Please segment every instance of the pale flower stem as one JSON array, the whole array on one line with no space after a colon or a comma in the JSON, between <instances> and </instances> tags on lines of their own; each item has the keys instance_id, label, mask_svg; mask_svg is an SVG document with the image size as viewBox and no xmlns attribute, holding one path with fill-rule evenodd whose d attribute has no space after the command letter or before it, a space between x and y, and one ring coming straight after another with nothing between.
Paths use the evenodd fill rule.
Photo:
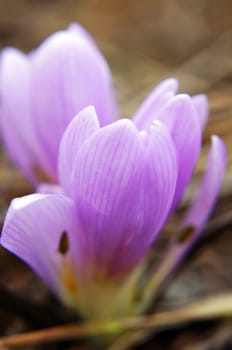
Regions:
<instances>
[{"instance_id":1,"label":"pale flower stem","mask_svg":"<svg viewBox=\"0 0 232 350\"><path fill-rule=\"evenodd\" d=\"M141 304L142 309L141 311L149 307L150 303L157 298L157 297L161 292L161 291L166 284L168 280L171 276L175 267L176 269L176 262L178 258L178 256L176 253L176 248L174 245L170 247L169 248L164 256L163 255L162 261L150 278L144 288L143 301L142 306Z\"/></svg>"},{"instance_id":2,"label":"pale flower stem","mask_svg":"<svg viewBox=\"0 0 232 350\"><path fill-rule=\"evenodd\" d=\"M148 329L143 329L141 330L129 331L123 334L116 339L106 350L126 350L130 349L133 345L138 345L142 342L146 340L148 338L152 331L151 329L147 330Z\"/></svg>"},{"instance_id":3,"label":"pale flower stem","mask_svg":"<svg viewBox=\"0 0 232 350\"><path fill-rule=\"evenodd\" d=\"M152 301L156 299L160 294L162 290L175 272L178 268L180 264L194 244L198 237L198 234L196 234L186 242L181 243L176 240L172 241L169 246L166 252L162 258L162 260L156 271L152 275L145 286L144 291L142 307L142 310L148 308Z\"/></svg>"},{"instance_id":4,"label":"pale flower stem","mask_svg":"<svg viewBox=\"0 0 232 350\"><path fill-rule=\"evenodd\" d=\"M141 316L98 322L91 322L83 324L79 323L55 327L37 331L0 338L0 347L5 346L24 346L34 344L38 344L50 342L56 342L84 337L118 335L128 331L154 330L167 329L189 322L219 318L232 318L232 293L228 293L206 298L188 305L165 311L161 311L151 315L145 316Z\"/></svg>"}]
</instances>

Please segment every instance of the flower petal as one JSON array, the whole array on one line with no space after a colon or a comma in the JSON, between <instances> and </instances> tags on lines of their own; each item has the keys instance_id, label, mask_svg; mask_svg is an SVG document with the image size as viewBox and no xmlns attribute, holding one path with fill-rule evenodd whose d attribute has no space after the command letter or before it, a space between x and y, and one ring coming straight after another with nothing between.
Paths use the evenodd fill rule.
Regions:
<instances>
[{"instance_id":1,"label":"flower petal","mask_svg":"<svg viewBox=\"0 0 232 350\"><path fill-rule=\"evenodd\" d=\"M139 108L133 118L135 124L139 130L149 130L151 124L154 119L156 119L156 115L163 106L170 98L174 96L177 91L178 87L178 82L175 78L170 78L163 81L156 86L148 96Z\"/></svg>"},{"instance_id":2,"label":"flower petal","mask_svg":"<svg viewBox=\"0 0 232 350\"><path fill-rule=\"evenodd\" d=\"M226 150L223 142L218 136L213 136L211 148L209 152L206 169L203 176L196 196L193 200L191 205L179 229L171 240L163 257L153 276L149 280L145 289L143 309L147 307L157 293L159 294L161 289L167 282L180 265L185 257L189 252L200 235L204 225L208 219L214 206L222 184L225 170L226 160Z\"/></svg>"},{"instance_id":3,"label":"flower petal","mask_svg":"<svg viewBox=\"0 0 232 350\"><path fill-rule=\"evenodd\" d=\"M63 194L64 192L63 188L60 186L55 184L45 183L40 183L37 187L36 189L36 193L41 194Z\"/></svg>"},{"instance_id":4,"label":"flower petal","mask_svg":"<svg viewBox=\"0 0 232 350\"><path fill-rule=\"evenodd\" d=\"M83 37L83 39L84 39L90 43L94 48L98 50L96 43L93 38L90 34L83 26L76 22L74 22L69 24L68 29L69 32L75 34L73 35L78 35L79 37Z\"/></svg>"},{"instance_id":5,"label":"flower petal","mask_svg":"<svg viewBox=\"0 0 232 350\"><path fill-rule=\"evenodd\" d=\"M63 135L60 145L58 166L59 170L59 178L60 182L66 193L70 194L71 191L70 186L71 182L70 177L76 156L83 143L87 140L89 136L99 129L99 122L94 107L90 106L81 111L70 123Z\"/></svg>"},{"instance_id":6,"label":"flower petal","mask_svg":"<svg viewBox=\"0 0 232 350\"><path fill-rule=\"evenodd\" d=\"M177 151L178 165L178 176L175 194L172 207L173 210L181 198L190 180L197 160L200 152L202 134L200 129L196 112L191 98L188 95L180 94L171 99L157 116L157 119L163 122L168 128L172 136Z\"/></svg>"},{"instance_id":7,"label":"flower petal","mask_svg":"<svg viewBox=\"0 0 232 350\"><path fill-rule=\"evenodd\" d=\"M29 85L30 71L29 63L27 57L21 51L11 48L6 48L1 52L0 79L0 93L1 97L0 112L1 116L0 120L1 126L1 132L5 147L12 160L16 165L31 181L33 184L37 182L32 170L33 164L35 165L36 161L35 150L38 150L37 139L31 122L30 107Z\"/></svg>"},{"instance_id":8,"label":"flower petal","mask_svg":"<svg viewBox=\"0 0 232 350\"><path fill-rule=\"evenodd\" d=\"M32 267L35 271L46 283L54 291L59 294L60 277L62 266L62 257L58 249L61 236L63 232L67 232L71 241L70 246L74 245L72 241L75 237L75 231L77 228L75 209L72 200L60 194L54 195L33 194L24 197L15 199L12 201L6 217L2 232L1 243L4 247L22 259Z\"/></svg>"},{"instance_id":9,"label":"flower petal","mask_svg":"<svg viewBox=\"0 0 232 350\"><path fill-rule=\"evenodd\" d=\"M156 238L163 226L168 216L172 204L175 191L177 176L177 165L175 148L169 134L163 124L159 122L155 122L151 128L149 139L145 139L146 151L146 161L143 167L144 171L143 175L144 185L142 189L141 197L138 199L141 204L141 208L144 212L142 229L135 232L121 245L120 250L112 264L112 268L111 272L115 273L126 267L130 268L139 262ZM129 210L127 215L130 215Z\"/></svg>"},{"instance_id":10,"label":"flower petal","mask_svg":"<svg viewBox=\"0 0 232 350\"><path fill-rule=\"evenodd\" d=\"M183 226L189 225L194 226L196 230L200 232L205 223L208 219L214 206L220 190L222 185L225 170L226 160L226 151L225 146L223 142L219 137L214 135L212 138L212 143L205 172L197 194L188 213L187 214L183 224Z\"/></svg>"},{"instance_id":11,"label":"flower petal","mask_svg":"<svg viewBox=\"0 0 232 350\"><path fill-rule=\"evenodd\" d=\"M225 145L219 137L213 135L211 148L208 157L207 166L197 193L179 229L176 234L169 251L169 255L174 258L171 270L169 274L176 270L179 265L193 246L196 241L199 237L206 222L211 214L222 185L224 175L226 162L226 152Z\"/></svg>"},{"instance_id":12,"label":"flower petal","mask_svg":"<svg viewBox=\"0 0 232 350\"><path fill-rule=\"evenodd\" d=\"M168 132L162 128L151 136L140 134L130 120L121 120L99 130L85 142L77 156L72 176L73 195L76 203L79 220L82 224L85 240L82 250L87 261L91 263L92 267L97 266L106 273L118 272L117 265L122 269L130 268L141 258L163 224L171 205L176 183L176 162L174 146ZM121 252L126 252L127 248L135 239L137 243L136 252L133 250L133 261L128 261ZM123 259L123 264L118 260Z\"/></svg>"},{"instance_id":13,"label":"flower petal","mask_svg":"<svg viewBox=\"0 0 232 350\"><path fill-rule=\"evenodd\" d=\"M31 54L32 72L32 89L33 93L32 100L33 110L37 128L41 139L47 152L47 156L51 165L51 169L56 172L58 150L60 139L64 130L72 118L83 108L90 105L94 105L98 114L101 125L107 124L115 119L117 113L115 98L113 94L111 76L106 62L101 54L88 38L80 30L71 30L57 32L44 41L42 45ZM51 137L50 127L50 124L53 130L53 137Z\"/></svg>"},{"instance_id":14,"label":"flower petal","mask_svg":"<svg viewBox=\"0 0 232 350\"><path fill-rule=\"evenodd\" d=\"M195 108L197 112L199 122L202 130L203 130L208 120L209 112L209 108L207 96L203 94L199 94L192 97L192 98L194 105Z\"/></svg>"}]
</instances>

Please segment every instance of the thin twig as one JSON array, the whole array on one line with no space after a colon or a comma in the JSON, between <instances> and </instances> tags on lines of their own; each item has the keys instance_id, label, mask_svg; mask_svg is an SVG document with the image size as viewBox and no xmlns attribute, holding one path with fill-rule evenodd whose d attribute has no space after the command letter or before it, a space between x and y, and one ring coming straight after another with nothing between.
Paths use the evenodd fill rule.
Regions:
<instances>
[{"instance_id":1,"label":"thin twig","mask_svg":"<svg viewBox=\"0 0 232 350\"><path fill-rule=\"evenodd\" d=\"M123 334L116 339L106 350L127 350L132 346L136 344L137 345L142 342L146 340L151 334L152 332L153 334L152 329L141 329L143 330L139 330L129 331L124 334Z\"/></svg>"},{"instance_id":2,"label":"thin twig","mask_svg":"<svg viewBox=\"0 0 232 350\"><path fill-rule=\"evenodd\" d=\"M228 293L206 298L200 301L192 303L192 304L146 316L141 316L110 321L82 323L84 324L77 323L50 328L42 330L16 335L0 338L0 346L22 346L50 342L55 342L80 338L81 337L87 337L109 335L116 335L121 334L126 331L148 329L158 330L163 329L169 329L178 326L184 323L202 320L232 317L232 293Z\"/></svg>"}]
</instances>

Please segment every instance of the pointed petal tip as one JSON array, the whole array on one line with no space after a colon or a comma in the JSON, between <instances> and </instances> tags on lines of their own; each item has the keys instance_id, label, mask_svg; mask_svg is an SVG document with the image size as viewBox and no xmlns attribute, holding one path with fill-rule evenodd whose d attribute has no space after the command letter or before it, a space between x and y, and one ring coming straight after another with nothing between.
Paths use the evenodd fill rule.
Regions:
<instances>
[{"instance_id":1,"label":"pointed petal tip","mask_svg":"<svg viewBox=\"0 0 232 350\"><path fill-rule=\"evenodd\" d=\"M80 23L74 22L72 22L68 25L67 30L67 31L73 34L85 35L84 36L84 37L90 39L94 42L91 36L87 30L86 30L84 26L83 27Z\"/></svg>"},{"instance_id":2,"label":"pointed petal tip","mask_svg":"<svg viewBox=\"0 0 232 350\"><path fill-rule=\"evenodd\" d=\"M5 217L1 236L1 245L8 249L8 242L6 230L8 223L15 214L21 210L23 210L29 206L34 202L38 201L42 198L47 196L40 194L32 194L17 198L14 198L11 202Z\"/></svg>"},{"instance_id":3,"label":"pointed petal tip","mask_svg":"<svg viewBox=\"0 0 232 350\"><path fill-rule=\"evenodd\" d=\"M214 134L214 135L211 136L212 150L212 151L217 152L217 154L221 157L224 162L226 162L227 156L227 151L226 146L224 142L219 136Z\"/></svg>"},{"instance_id":4,"label":"pointed petal tip","mask_svg":"<svg viewBox=\"0 0 232 350\"><path fill-rule=\"evenodd\" d=\"M47 183L40 183L37 187L36 189L36 193L41 194L61 194L63 193L63 189L60 185Z\"/></svg>"},{"instance_id":5,"label":"pointed petal tip","mask_svg":"<svg viewBox=\"0 0 232 350\"><path fill-rule=\"evenodd\" d=\"M179 86L179 82L176 78L172 77L161 80L158 84L157 83L151 92L150 94L151 94L156 91L160 91L164 93L170 92L174 95L178 92Z\"/></svg>"},{"instance_id":6,"label":"pointed petal tip","mask_svg":"<svg viewBox=\"0 0 232 350\"><path fill-rule=\"evenodd\" d=\"M214 133L211 137L211 141L213 145L220 145L220 147L224 147L225 149L225 145L224 142L221 137L215 134Z\"/></svg>"},{"instance_id":7,"label":"pointed petal tip","mask_svg":"<svg viewBox=\"0 0 232 350\"><path fill-rule=\"evenodd\" d=\"M179 82L177 78L173 77L169 77L162 80L155 85L154 89L158 88L162 88L162 90L168 91L172 91L175 95L178 91L179 87Z\"/></svg>"},{"instance_id":8,"label":"pointed petal tip","mask_svg":"<svg viewBox=\"0 0 232 350\"><path fill-rule=\"evenodd\" d=\"M186 93L181 93L179 94L178 94L174 96L170 99L170 103L174 102L175 101L177 103L189 104L189 105L191 104L192 106L192 99L190 95Z\"/></svg>"},{"instance_id":9,"label":"pointed petal tip","mask_svg":"<svg viewBox=\"0 0 232 350\"><path fill-rule=\"evenodd\" d=\"M3 72L5 75L10 73L9 69L10 70L11 70L13 75L14 70L11 68L14 68L15 62L17 63L27 59L27 56L20 50L16 48L9 46L8 46L1 49L0 54L0 62L1 80Z\"/></svg>"},{"instance_id":10,"label":"pointed petal tip","mask_svg":"<svg viewBox=\"0 0 232 350\"><path fill-rule=\"evenodd\" d=\"M97 46L94 40L94 39L88 31L89 30L86 30L84 26L83 26L79 23L75 22L71 22L73 23L70 23L67 29L67 32L72 35L78 36L79 39L83 38L83 39L88 41L92 46L94 48L97 50L98 50Z\"/></svg>"},{"instance_id":11,"label":"pointed petal tip","mask_svg":"<svg viewBox=\"0 0 232 350\"><path fill-rule=\"evenodd\" d=\"M80 150L82 146L87 140L93 134L100 128L99 120L94 106L88 106L79 112L71 121L65 130L60 142L59 148L58 165L58 169L59 177L61 184L65 191L70 194L72 192L71 187L71 175L73 167L75 167L75 161Z\"/></svg>"},{"instance_id":12,"label":"pointed petal tip","mask_svg":"<svg viewBox=\"0 0 232 350\"><path fill-rule=\"evenodd\" d=\"M66 130L69 130L74 127L75 124L76 126L76 123L80 124L93 124L98 128L100 127L99 116L98 118L97 112L95 106L91 105L89 105L78 112L70 122L67 127L65 131L66 134ZM80 127L79 125L78 128Z\"/></svg>"},{"instance_id":13,"label":"pointed petal tip","mask_svg":"<svg viewBox=\"0 0 232 350\"><path fill-rule=\"evenodd\" d=\"M96 109L94 105L90 105L82 109L79 113L86 112L93 114L95 114L97 117L97 114Z\"/></svg>"},{"instance_id":14,"label":"pointed petal tip","mask_svg":"<svg viewBox=\"0 0 232 350\"><path fill-rule=\"evenodd\" d=\"M86 31L83 26L79 23L75 22L71 22L71 24L70 22L67 28L67 30L74 31L75 33L75 31L80 29Z\"/></svg>"},{"instance_id":15,"label":"pointed petal tip","mask_svg":"<svg viewBox=\"0 0 232 350\"><path fill-rule=\"evenodd\" d=\"M173 77L171 77L166 79L162 82L166 83L165 82L171 87L172 87L172 90L176 92L175 93L178 91L179 87L179 80L178 82L177 78Z\"/></svg>"},{"instance_id":16,"label":"pointed petal tip","mask_svg":"<svg viewBox=\"0 0 232 350\"><path fill-rule=\"evenodd\" d=\"M14 56L19 54L23 54L24 53L20 50L14 47L10 46L7 46L3 48L0 51L0 57L9 56Z\"/></svg>"},{"instance_id":17,"label":"pointed petal tip","mask_svg":"<svg viewBox=\"0 0 232 350\"><path fill-rule=\"evenodd\" d=\"M195 95L194 94L193 99L194 99L202 103L208 104L208 99L207 95L203 93L200 93Z\"/></svg>"},{"instance_id":18,"label":"pointed petal tip","mask_svg":"<svg viewBox=\"0 0 232 350\"><path fill-rule=\"evenodd\" d=\"M201 127L203 130L207 122L209 115L209 106L208 97L204 94L199 94L192 97L193 103L198 115L198 119Z\"/></svg>"},{"instance_id":19,"label":"pointed petal tip","mask_svg":"<svg viewBox=\"0 0 232 350\"><path fill-rule=\"evenodd\" d=\"M178 81L174 78L168 78L161 81L154 87L140 106L133 117L134 122L140 130L149 128L151 123L153 119L156 119L156 116L169 100L177 93L178 87Z\"/></svg>"},{"instance_id":20,"label":"pointed petal tip","mask_svg":"<svg viewBox=\"0 0 232 350\"><path fill-rule=\"evenodd\" d=\"M67 29L60 29L52 33L45 38L35 50L34 52L39 53L45 53L46 51L51 52L55 49L60 53L65 52L68 56L69 50L74 51L74 45L81 45L86 48L89 44L91 48L97 49L96 45L93 39L86 29L77 23L71 23ZM42 49L44 51L39 51Z\"/></svg>"},{"instance_id":21,"label":"pointed petal tip","mask_svg":"<svg viewBox=\"0 0 232 350\"><path fill-rule=\"evenodd\" d=\"M14 211L18 211L25 208L35 202L38 201L46 196L46 195L38 193L33 193L35 194L26 195L22 197L16 198L11 201L10 207L12 207Z\"/></svg>"},{"instance_id":22,"label":"pointed petal tip","mask_svg":"<svg viewBox=\"0 0 232 350\"><path fill-rule=\"evenodd\" d=\"M192 98L189 94L183 93L176 95L171 98L168 103L170 106L172 105L174 109L180 110L181 109L186 115L186 116L191 114L192 118L194 115L196 120L197 118L197 112L194 106L194 103Z\"/></svg>"}]
</instances>

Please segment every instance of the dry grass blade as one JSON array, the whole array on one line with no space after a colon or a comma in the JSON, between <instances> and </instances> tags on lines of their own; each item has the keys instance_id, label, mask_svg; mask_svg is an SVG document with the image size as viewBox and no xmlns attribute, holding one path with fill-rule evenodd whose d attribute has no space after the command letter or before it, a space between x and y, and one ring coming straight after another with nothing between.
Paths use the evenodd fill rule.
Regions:
<instances>
[{"instance_id":1,"label":"dry grass blade","mask_svg":"<svg viewBox=\"0 0 232 350\"><path fill-rule=\"evenodd\" d=\"M148 329L141 329L143 330L133 331L127 332L119 337L118 338L114 343L107 348L107 350L126 350L130 349L133 345L138 345L146 340L147 340L153 331L152 329L146 330Z\"/></svg>"},{"instance_id":2,"label":"dry grass blade","mask_svg":"<svg viewBox=\"0 0 232 350\"><path fill-rule=\"evenodd\" d=\"M145 325L138 330L131 331L121 335L107 350L127 350L136 344L137 345L145 340L150 337L154 330L175 328L183 324L194 321L199 320L204 320L218 318L226 316L217 312L220 310L223 311L223 308L225 307L228 301L228 310L227 316L232 317L231 311L232 307L232 302L230 294L211 297L205 298L205 299L187 306L181 307L175 310L157 313L147 317L152 317L154 322L153 327L149 328L149 324ZM166 316L170 318L169 323L165 324L160 324L165 320ZM157 317L157 320L153 319ZM224 295L225 298L223 302ZM212 304L215 302L215 305Z\"/></svg>"},{"instance_id":3,"label":"dry grass blade","mask_svg":"<svg viewBox=\"0 0 232 350\"><path fill-rule=\"evenodd\" d=\"M16 335L0 338L0 346L24 346L26 345L61 341L75 339L82 337L100 336L121 334L127 331L138 331L149 329L155 330L166 329L176 327L181 324L198 320L204 320L208 319L232 317L232 294L228 293L206 298L192 304L174 309L160 312L151 315L134 317L117 320L98 322L91 322L83 324L73 324L49 328L38 331ZM113 350L118 349L118 347L112 348L110 349Z\"/></svg>"}]
</instances>

